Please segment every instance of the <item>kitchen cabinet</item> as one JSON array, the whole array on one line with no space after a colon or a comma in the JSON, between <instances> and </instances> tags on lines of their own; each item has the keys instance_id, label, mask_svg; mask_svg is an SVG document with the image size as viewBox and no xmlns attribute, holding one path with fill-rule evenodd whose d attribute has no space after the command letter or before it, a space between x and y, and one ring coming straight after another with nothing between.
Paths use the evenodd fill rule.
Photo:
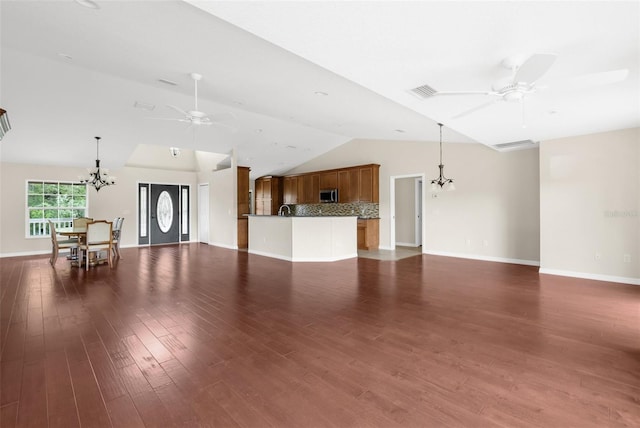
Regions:
<instances>
[{"instance_id":1,"label":"kitchen cabinet","mask_svg":"<svg viewBox=\"0 0 640 428\"><path fill-rule=\"evenodd\" d=\"M281 177L271 176L256 178L255 185L255 204L256 208L255 213L257 215L277 215L278 210L283 202L283 181Z\"/></svg>"},{"instance_id":2,"label":"kitchen cabinet","mask_svg":"<svg viewBox=\"0 0 640 428\"><path fill-rule=\"evenodd\" d=\"M283 204L298 204L298 176L283 177Z\"/></svg>"},{"instance_id":3,"label":"kitchen cabinet","mask_svg":"<svg viewBox=\"0 0 640 428\"><path fill-rule=\"evenodd\" d=\"M359 167L359 202L379 202L379 165L375 165L368 165Z\"/></svg>"},{"instance_id":4,"label":"kitchen cabinet","mask_svg":"<svg viewBox=\"0 0 640 428\"><path fill-rule=\"evenodd\" d=\"M359 201L359 185L360 181L359 176L359 169L357 168L351 168L338 171L338 195L340 203L350 203Z\"/></svg>"},{"instance_id":5,"label":"kitchen cabinet","mask_svg":"<svg viewBox=\"0 0 640 428\"><path fill-rule=\"evenodd\" d=\"M246 215L250 213L249 186L249 178L250 168L238 166L237 169L237 247L243 249L248 247L248 219Z\"/></svg>"},{"instance_id":6,"label":"kitchen cabinet","mask_svg":"<svg viewBox=\"0 0 640 428\"><path fill-rule=\"evenodd\" d=\"M320 172L319 177L319 190L330 189L334 189L338 188L338 172L334 170L335 171L326 171Z\"/></svg>"},{"instance_id":7,"label":"kitchen cabinet","mask_svg":"<svg viewBox=\"0 0 640 428\"><path fill-rule=\"evenodd\" d=\"M357 219L357 248L364 250L377 250L379 246L379 219Z\"/></svg>"},{"instance_id":8,"label":"kitchen cabinet","mask_svg":"<svg viewBox=\"0 0 640 428\"><path fill-rule=\"evenodd\" d=\"M297 202L299 203L310 204L319 203L320 179L320 174L313 173L309 174L302 175L302 182L303 196L302 201Z\"/></svg>"}]
</instances>

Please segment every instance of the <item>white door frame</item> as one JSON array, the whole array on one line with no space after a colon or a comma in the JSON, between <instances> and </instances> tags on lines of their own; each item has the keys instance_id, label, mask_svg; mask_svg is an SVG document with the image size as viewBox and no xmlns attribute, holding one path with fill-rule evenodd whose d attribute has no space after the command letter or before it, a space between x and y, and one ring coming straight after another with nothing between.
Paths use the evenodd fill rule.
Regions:
<instances>
[{"instance_id":1,"label":"white door frame","mask_svg":"<svg viewBox=\"0 0 640 428\"><path fill-rule=\"evenodd\" d=\"M423 214L422 210L423 192L423 185L424 181L420 178L415 178L415 213L414 217L415 221L415 240L416 246L422 246L422 231L423 227L422 222Z\"/></svg>"},{"instance_id":2,"label":"white door frame","mask_svg":"<svg viewBox=\"0 0 640 428\"><path fill-rule=\"evenodd\" d=\"M389 234L390 240L389 244L391 250L394 250L396 245L396 235L395 231L396 227L395 212L395 187L397 179L414 178L417 180L421 180L423 184L426 179L426 173L415 173L413 174L407 174L390 176L390 193L389 201L390 219L389 223L390 227ZM424 250L424 246L423 244L425 240L424 231L425 230L424 223L424 215L421 215L420 223L421 235L421 242ZM424 213L424 186L422 186L422 203L419 212Z\"/></svg>"},{"instance_id":3,"label":"white door frame","mask_svg":"<svg viewBox=\"0 0 640 428\"><path fill-rule=\"evenodd\" d=\"M209 183L200 183L198 186L198 198L197 202L198 206L198 242L203 242L209 244L209 236L210 238L209 229L210 222L209 213Z\"/></svg>"}]
</instances>

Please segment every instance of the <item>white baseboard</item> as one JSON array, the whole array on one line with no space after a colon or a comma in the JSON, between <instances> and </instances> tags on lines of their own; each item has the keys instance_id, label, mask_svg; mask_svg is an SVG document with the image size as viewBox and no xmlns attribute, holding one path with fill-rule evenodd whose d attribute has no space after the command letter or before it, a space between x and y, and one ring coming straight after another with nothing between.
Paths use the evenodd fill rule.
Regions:
<instances>
[{"instance_id":1,"label":"white baseboard","mask_svg":"<svg viewBox=\"0 0 640 428\"><path fill-rule=\"evenodd\" d=\"M612 282L636 285L640 285L640 278L624 277L608 275L594 274L590 273L569 271L553 269L544 268L540 268L538 273L553 275L571 277L594 280L601 281Z\"/></svg>"},{"instance_id":2,"label":"white baseboard","mask_svg":"<svg viewBox=\"0 0 640 428\"><path fill-rule=\"evenodd\" d=\"M235 246L222 243L214 242L209 242L208 245L234 250L238 250L237 244L236 246Z\"/></svg>"},{"instance_id":3,"label":"white baseboard","mask_svg":"<svg viewBox=\"0 0 640 428\"><path fill-rule=\"evenodd\" d=\"M418 245L414 242L410 243L400 242L396 242L396 246L400 246L413 247L418 247Z\"/></svg>"},{"instance_id":4,"label":"white baseboard","mask_svg":"<svg viewBox=\"0 0 640 428\"><path fill-rule=\"evenodd\" d=\"M47 250L29 251L24 252L6 253L2 253L0 254L0 258L15 257L29 256L40 255L50 255L52 251L51 249ZM67 252L65 251L64 251L65 254ZM59 252L63 253L63 251Z\"/></svg>"},{"instance_id":5,"label":"white baseboard","mask_svg":"<svg viewBox=\"0 0 640 428\"><path fill-rule=\"evenodd\" d=\"M485 261L497 262L504 263L525 265L532 266L540 266L540 261L531 260L517 259L497 257L459 253L423 250L423 254L427 254L441 256L469 259Z\"/></svg>"}]
</instances>

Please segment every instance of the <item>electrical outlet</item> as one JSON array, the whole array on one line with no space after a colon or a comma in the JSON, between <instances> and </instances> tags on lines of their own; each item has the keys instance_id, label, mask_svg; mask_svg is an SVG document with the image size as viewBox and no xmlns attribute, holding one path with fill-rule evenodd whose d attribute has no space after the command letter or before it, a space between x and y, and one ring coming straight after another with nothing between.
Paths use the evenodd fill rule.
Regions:
<instances>
[{"instance_id":1,"label":"electrical outlet","mask_svg":"<svg viewBox=\"0 0 640 428\"><path fill-rule=\"evenodd\" d=\"M602 256L603 255L599 252L596 252L594 256L594 259L598 261L601 260Z\"/></svg>"},{"instance_id":2,"label":"electrical outlet","mask_svg":"<svg viewBox=\"0 0 640 428\"><path fill-rule=\"evenodd\" d=\"M483 240L483 243L484 247L488 247L489 245L489 241L487 240Z\"/></svg>"},{"instance_id":3,"label":"electrical outlet","mask_svg":"<svg viewBox=\"0 0 640 428\"><path fill-rule=\"evenodd\" d=\"M630 263L631 261L631 255L629 254L624 254L623 257L623 261L626 263Z\"/></svg>"},{"instance_id":4,"label":"electrical outlet","mask_svg":"<svg viewBox=\"0 0 640 428\"><path fill-rule=\"evenodd\" d=\"M471 246L471 239L467 239L466 241L466 245L469 246Z\"/></svg>"}]
</instances>

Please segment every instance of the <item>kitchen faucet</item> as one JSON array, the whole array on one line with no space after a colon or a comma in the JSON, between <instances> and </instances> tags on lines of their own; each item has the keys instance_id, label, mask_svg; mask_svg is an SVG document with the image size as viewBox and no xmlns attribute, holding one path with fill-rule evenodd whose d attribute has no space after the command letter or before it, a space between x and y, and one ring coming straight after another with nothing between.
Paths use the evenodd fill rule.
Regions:
<instances>
[{"instance_id":1,"label":"kitchen faucet","mask_svg":"<svg viewBox=\"0 0 640 428\"><path fill-rule=\"evenodd\" d=\"M285 204L284 204L279 208L278 212L278 216L284 216L283 208L287 208L288 213L289 217L291 214L291 210L289 206Z\"/></svg>"}]
</instances>

